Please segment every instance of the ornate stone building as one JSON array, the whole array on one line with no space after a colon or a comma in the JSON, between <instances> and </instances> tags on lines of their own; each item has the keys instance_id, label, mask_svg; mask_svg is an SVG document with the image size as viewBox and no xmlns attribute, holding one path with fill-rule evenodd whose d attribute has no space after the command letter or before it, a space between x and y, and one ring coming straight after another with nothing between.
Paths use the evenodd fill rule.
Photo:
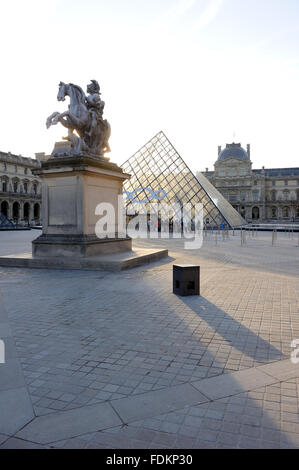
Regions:
<instances>
[{"instance_id":1,"label":"ornate stone building","mask_svg":"<svg viewBox=\"0 0 299 470\"><path fill-rule=\"evenodd\" d=\"M210 181L245 219L249 222L299 222L299 168L252 169L252 163L250 157L250 145L247 145L247 151L238 143L227 144L223 150L218 146L218 158L214 166L214 171L208 171L208 169L203 173Z\"/></svg>"},{"instance_id":2,"label":"ornate stone building","mask_svg":"<svg viewBox=\"0 0 299 470\"><path fill-rule=\"evenodd\" d=\"M13 222L24 225L39 225L41 222L40 218L41 208L41 183L38 177L32 175L32 170L41 166L38 160L15 155L9 153L0 152L0 213Z\"/></svg>"}]
</instances>

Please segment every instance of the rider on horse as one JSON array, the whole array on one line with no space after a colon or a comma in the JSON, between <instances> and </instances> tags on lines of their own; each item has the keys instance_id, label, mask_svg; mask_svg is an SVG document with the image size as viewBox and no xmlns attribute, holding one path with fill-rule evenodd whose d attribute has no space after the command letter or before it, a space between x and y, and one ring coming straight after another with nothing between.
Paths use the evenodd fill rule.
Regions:
<instances>
[{"instance_id":1,"label":"rider on horse","mask_svg":"<svg viewBox=\"0 0 299 470\"><path fill-rule=\"evenodd\" d=\"M103 123L103 113L105 102L101 100L100 95L100 86L96 80L91 80L91 83L87 87L87 93L89 93L89 96L86 96L86 105L90 112L91 116L90 129L88 133L89 136L92 136L93 132L97 127L99 122Z\"/></svg>"},{"instance_id":2,"label":"rider on horse","mask_svg":"<svg viewBox=\"0 0 299 470\"><path fill-rule=\"evenodd\" d=\"M100 88L97 80L92 80L87 87L88 96L86 96L82 89L78 86L71 83L60 82L57 98L58 101L64 101L66 95L70 97L70 104L67 111L62 113L56 112L52 113L48 118L46 123L47 128L60 122L64 127L68 128L68 136L63 139L71 142L71 149L70 154L75 155L79 155L83 152L102 157L105 152L111 152L110 146L108 141L111 133L111 128L109 122L103 118L103 112L105 104L100 97ZM75 135L74 130L77 131Z\"/></svg>"}]
</instances>

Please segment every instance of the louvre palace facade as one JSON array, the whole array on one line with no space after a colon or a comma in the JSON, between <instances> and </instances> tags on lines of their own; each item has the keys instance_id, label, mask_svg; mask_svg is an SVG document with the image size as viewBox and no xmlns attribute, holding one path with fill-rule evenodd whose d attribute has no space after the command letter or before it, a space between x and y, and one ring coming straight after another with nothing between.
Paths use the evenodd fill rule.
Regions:
<instances>
[{"instance_id":1,"label":"louvre palace facade","mask_svg":"<svg viewBox=\"0 0 299 470\"><path fill-rule=\"evenodd\" d=\"M299 222L299 167L295 168L256 169L252 169L252 162L250 156L250 145L247 145L247 150L241 147L240 143L227 144L223 150L218 146L218 158L214 166L214 171L208 171L202 172L206 177L214 186L248 222L271 222L275 223L280 222Z\"/></svg>"},{"instance_id":2,"label":"louvre palace facade","mask_svg":"<svg viewBox=\"0 0 299 470\"><path fill-rule=\"evenodd\" d=\"M38 160L15 155L10 153L0 152L0 213L8 219L18 224L25 225L40 225L41 201L41 184L40 179L32 174L32 170L41 166Z\"/></svg>"}]
</instances>

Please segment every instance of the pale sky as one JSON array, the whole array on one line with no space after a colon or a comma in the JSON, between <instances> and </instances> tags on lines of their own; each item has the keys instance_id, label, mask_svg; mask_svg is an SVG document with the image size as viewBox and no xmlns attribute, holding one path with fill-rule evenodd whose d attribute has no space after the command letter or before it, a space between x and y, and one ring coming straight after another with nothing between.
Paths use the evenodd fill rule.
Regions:
<instances>
[{"instance_id":1,"label":"pale sky","mask_svg":"<svg viewBox=\"0 0 299 470\"><path fill-rule=\"evenodd\" d=\"M45 120L53 111L66 111L69 100L59 104L56 99L59 81L76 83L85 90L90 79L98 79L105 104L105 117L112 126L110 160L121 164L155 134L162 129L193 171L211 169L217 157L217 146L235 141L251 145L253 168L299 166L299 144L297 139L299 122L299 0L0 0L1 87L0 150L33 157L35 152L51 152L55 142L67 133L61 125L46 130Z\"/></svg>"}]
</instances>

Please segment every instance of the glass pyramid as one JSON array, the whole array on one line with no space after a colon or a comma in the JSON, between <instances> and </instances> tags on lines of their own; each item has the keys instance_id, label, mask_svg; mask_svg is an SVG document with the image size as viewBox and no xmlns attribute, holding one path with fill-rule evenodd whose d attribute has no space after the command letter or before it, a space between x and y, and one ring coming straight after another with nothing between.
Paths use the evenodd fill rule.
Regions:
<instances>
[{"instance_id":1,"label":"glass pyramid","mask_svg":"<svg viewBox=\"0 0 299 470\"><path fill-rule=\"evenodd\" d=\"M0 212L0 229L15 228L15 225L9 220Z\"/></svg>"},{"instance_id":2,"label":"glass pyramid","mask_svg":"<svg viewBox=\"0 0 299 470\"><path fill-rule=\"evenodd\" d=\"M125 172L131 174L131 178L125 182L123 186L124 194L133 195L135 202L149 201L152 195L162 195L164 202L170 204L178 203L181 205L189 203L193 207L199 203L203 204L204 223L206 227L218 227L222 224L226 224L230 227L237 227L247 223L241 216L208 180L205 176L201 174L196 178L178 153L162 131L161 131L131 157L121 166ZM127 197L125 201L126 208L132 203L132 197ZM156 198L153 202L158 202Z\"/></svg>"}]
</instances>

